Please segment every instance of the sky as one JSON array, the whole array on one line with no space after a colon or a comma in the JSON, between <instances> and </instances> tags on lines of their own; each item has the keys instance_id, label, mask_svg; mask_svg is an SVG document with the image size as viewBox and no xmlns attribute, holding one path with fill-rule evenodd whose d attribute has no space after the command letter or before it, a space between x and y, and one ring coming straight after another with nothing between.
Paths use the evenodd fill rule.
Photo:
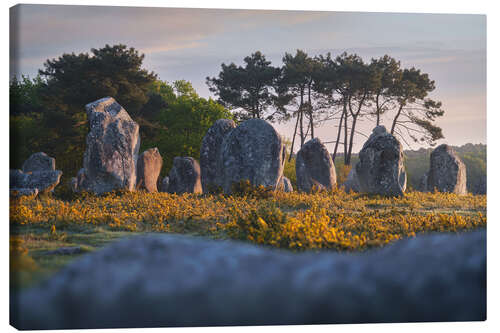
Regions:
<instances>
[{"instance_id":1,"label":"sky","mask_svg":"<svg viewBox=\"0 0 500 333\"><path fill-rule=\"evenodd\" d=\"M410 14L357 12L240 10L80 6L22 5L12 10L10 67L11 75L36 75L46 59L56 58L64 53L88 52L92 49L119 43L134 47L145 54L144 67L157 73L160 79L168 82L183 79L191 82L201 97L213 97L205 82L207 76L218 76L221 63L243 65L243 58L259 49L274 66L281 66L285 52L294 53L298 48L313 56L330 52L335 56L345 51L358 54L366 61L387 54L401 61L403 67L415 67L428 74L436 83L436 90L429 96L442 102L445 115L435 123L442 127L445 138L436 142L457 145L468 143L486 143L486 16L463 14ZM325 142L333 141L336 136L336 129L333 122L324 122L314 132ZM294 122L272 125L287 138L292 138ZM360 131L369 134L374 126L372 121L366 120L360 124ZM355 139L354 151L358 151L366 139L359 134ZM409 148L417 149L423 146L412 144ZM334 143L326 145L331 151Z\"/></svg>"}]
</instances>

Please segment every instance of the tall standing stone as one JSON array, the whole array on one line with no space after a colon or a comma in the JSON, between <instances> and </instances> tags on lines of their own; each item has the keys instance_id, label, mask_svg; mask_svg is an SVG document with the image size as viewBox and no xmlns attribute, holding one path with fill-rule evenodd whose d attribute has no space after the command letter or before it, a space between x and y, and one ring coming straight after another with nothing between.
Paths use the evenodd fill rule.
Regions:
<instances>
[{"instance_id":1,"label":"tall standing stone","mask_svg":"<svg viewBox=\"0 0 500 333\"><path fill-rule=\"evenodd\" d=\"M223 141L221 149L217 163L217 167L220 171L219 181L225 193L231 193L232 185L241 181L248 180L252 185L257 186L262 185L276 190L283 172L285 153L283 141L281 137L275 129L267 121L260 119L251 119L242 123L230 132Z\"/></svg>"},{"instance_id":2,"label":"tall standing stone","mask_svg":"<svg viewBox=\"0 0 500 333\"><path fill-rule=\"evenodd\" d=\"M137 168L137 182L136 189L145 189L150 193L154 192L158 192L157 187L158 178L160 174L163 162L163 160L159 152L158 148L154 147L156 148L151 148L145 151L138 157Z\"/></svg>"},{"instance_id":3,"label":"tall standing stone","mask_svg":"<svg viewBox=\"0 0 500 333\"><path fill-rule=\"evenodd\" d=\"M304 192L310 192L315 188L318 190L332 190L336 184L336 174L334 165L330 154L325 146L319 138L314 138L304 144L297 154L296 159L296 173L298 190Z\"/></svg>"},{"instance_id":4,"label":"tall standing stone","mask_svg":"<svg viewBox=\"0 0 500 333\"><path fill-rule=\"evenodd\" d=\"M136 166L140 144L139 125L133 121L124 108L111 97L106 97L86 105L85 107L90 125L90 130L86 140L86 150L84 155L83 168L76 179L72 180L78 192L83 190L100 194L116 190L123 190L134 191L136 183Z\"/></svg>"},{"instance_id":5,"label":"tall standing stone","mask_svg":"<svg viewBox=\"0 0 500 333\"><path fill-rule=\"evenodd\" d=\"M403 163L403 149L401 144L392 134L388 133L384 126L377 126L363 146L359 154L359 161L355 167L355 173L353 174L357 179L357 184L360 192L390 196L402 196L406 188L406 174Z\"/></svg>"},{"instance_id":6,"label":"tall standing stone","mask_svg":"<svg viewBox=\"0 0 500 333\"><path fill-rule=\"evenodd\" d=\"M444 144L442 144L435 149L431 154L430 159L430 168L428 172L425 176L425 181L422 181L423 185L427 191L432 191L436 189L441 192L445 192L459 194L467 194L466 183L466 167L451 146Z\"/></svg>"},{"instance_id":7,"label":"tall standing stone","mask_svg":"<svg viewBox=\"0 0 500 333\"><path fill-rule=\"evenodd\" d=\"M220 171L217 167L217 159L221 149L222 143L227 134L236 127L234 121L226 119L219 119L210 127L203 139L200 151L200 158L201 178L203 190L205 192L209 191L210 188L214 188L219 186L217 179L220 179Z\"/></svg>"},{"instance_id":8,"label":"tall standing stone","mask_svg":"<svg viewBox=\"0 0 500 333\"><path fill-rule=\"evenodd\" d=\"M179 194L186 193L202 193L201 178L200 166L194 158L190 157L174 157L173 166L169 173L168 180L169 178L168 191L170 193L175 193Z\"/></svg>"}]
</instances>

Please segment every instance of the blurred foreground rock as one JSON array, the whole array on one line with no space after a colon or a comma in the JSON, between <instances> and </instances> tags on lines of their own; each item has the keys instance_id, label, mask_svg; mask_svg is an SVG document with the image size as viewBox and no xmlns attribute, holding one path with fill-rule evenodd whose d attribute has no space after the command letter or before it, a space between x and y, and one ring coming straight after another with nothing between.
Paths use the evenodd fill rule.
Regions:
<instances>
[{"instance_id":1,"label":"blurred foreground rock","mask_svg":"<svg viewBox=\"0 0 500 333\"><path fill-rule=\"evenodd\" d=\"M486 232L482 230L461 234L433 234L400 241L387 247L358 254L347 253L341 254L332 251L297 253L270 249L232 241L210 240L178 235L152 235L123 240L77 260L38 287L19 294L11 293L11 322L17 329L49 329L178 326L242 325L444 321L477 321L486 319Z\"/></svg>"}]
</instances>

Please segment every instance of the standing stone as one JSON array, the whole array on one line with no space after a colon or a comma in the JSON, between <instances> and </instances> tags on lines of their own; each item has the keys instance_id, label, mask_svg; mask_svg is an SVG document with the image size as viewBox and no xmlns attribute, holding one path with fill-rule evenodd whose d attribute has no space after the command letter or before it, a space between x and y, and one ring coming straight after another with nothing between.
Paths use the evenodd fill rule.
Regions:
<instances>
[{"instance_id":1,"label":"standing stone","mask_svg":"<svg viewBox=\"0 0 500 333\"><path fill-rule=\"evenodd\" d=\"M225 193L231 193L232 184L247 180L254 186L262 185L276 190L283 171L285 155L284 145L281 137L275 129L267 121L260 119L251 119L242 123L234 129L230 131L223 141L220 153L217 162L217 167L220 171L220 175L219 182Z\"/></svg>"},{"instance_id":2,"label":"standing stone","mask_svg":"<svg viewBox=\"0 0 500 333\"><path fill-rule=\"evenodd\" d=\"M165 176L161 182L160 187L160 192L168 192L169 181L169 177L167 175L166 178Z\"/></svg>"},{"instance_id":3,"label":"standing stone","mask_svg":"<svg viewBox=\"0 0 500 333\"><path fill-rule=\"evenodd\" d=\"M190 157L174 157L173 166L169 174L169 179L168 192L180 194L185 193L202 193L201 178L200 166L194 158Z\"/></svg>"},{"instance_id":4,"label":"standing stone","mask_svg":"<svg viewBox=\"0 0 500 333\"><path fill-rule=\"evenodd\" d=\"M46 153L42 152L38 152L31 155L23 164L22 169L25 173L29 172L44 171L55 171L55 158L49 157Z\"/></svg>"},{"instance_id":5,"label":"standing stone","mask_svg":"<svg viewBox=\"0 0 500 333\"><path fill-rule=\"evenodd\" d=\"M390 196L402 196L406 188L406 175L403 163L403 149L401 144L394 136L387 132L385 126L378 126L374 128L373 132L363 146L359 154L359 161L355 167L355 174L360 192Z\"/></svg>"},{"instance_id":6,"label":"standing stone","mask_svg":"<svg viewBox=\"0 0 500 333\"><path fill-rule=\"evenodd\" d=\"M343 185L344 189L346 192L351 191L358 192L360 191L360 187L358 181L355 167L352 167L350 171L344 184Z\"/></svg>"},{"instance_id":7,"label":"standing stone","mask_svg":"<svg viewBox=\"0 0 500 333\"><path fill-rule=\"evenodd\" d=\"M431 154L430 159L430 168L427 175L426 188L427 191L432 191L436 189L441 192L445 192L459 194L459 195L467 193L466 184L466 167L451 146L444 144L442 144L435 149Z\"/></svg>"},{"instance_id":8,"label":"standing stone","mask_svg":"<svg viewBox=\"0 0 500 333\"><path fill-rule=\"evenodd\" d=\"M278 185L279 189L280 190L287 193L292 192L294 191L291 182L287 177L283 176L282 176Z\"/></svg>"},{"instance_id":9,"label":"standing stone","mask_svg":"<svg viewBox=\"0 0 500 333\"><path fill-rule=\"evenodd\" d=\"M90 125L90 130L86 140L86 150L84 155L83 168L77 177L76 184L77 191L85 190L99 194L116 190L123 190L134 191L136 183L136 166L140 144L139 125L133 121L123 107L118 104L112 97L106 97L85 106Z\"/></svg>"},{"instance_id":10,"label":"standing stone","mask_svg":"<svg viewBox=\"0 0 500 333\"><path fill-rule=\"evenodd\" d=\"M319 138L314 138L304 144L297 154L296 161L296 168L297 186L299 191L310 192L314 188L321 190L332 190L336 184L336 174L334 165L330 154L325 146Z\"/></svg>"},{"instance_id":11,"label":"standing stone","mask_svg":"<svg viewBox=\"0 0 500 333\"><path fill-rule=\"evenodd\" d=\"M157 184L158 178L160 174L163 162L162 158L157 147L151 148L145 151L139 156L137 164L137 184L136 188L139 189L145 188L149 193L157 192Z\"/></svg>"},{"instance_id":12,"label":"standing stone","mask_svg":"<svg viewBox=\"0 0 500 333\"><path fill-rule=\"evenodd\" d=\"M29 195L36 195L39 193L47 193L53 191L55 187L59 184L63 172L55 169L55 159L42 152L32 154L23 164L23 170L10 170L10 185L11 193L16 196Z\"/></svg>"},{"instance_id":13,"label":"standing stone","mask_svg":"<svg viewBox=\"0 0 500 333\"><path fill-rule=\"evenodd\" d=\"M217 179L220 179L220 171L217 167L217 159L220 153L222 143L227 134L236 127L234 121L226 119L218 119L209 129L203 139L200 151L200 159L201 177L203 192L207 192L211 189L222 185L217 183Z\"/></svg>"}]
</instances>

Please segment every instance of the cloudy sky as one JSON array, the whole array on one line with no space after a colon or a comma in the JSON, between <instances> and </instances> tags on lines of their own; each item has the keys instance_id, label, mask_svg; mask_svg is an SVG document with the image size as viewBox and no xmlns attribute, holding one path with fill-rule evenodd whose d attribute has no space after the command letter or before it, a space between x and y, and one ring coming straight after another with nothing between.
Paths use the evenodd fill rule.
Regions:
<instances>
[{"instance_id":1,"label":"cloudy sky","mask_svg":"<svg viewBox=\"0 0 500 333\"><path fill-rule=\"evenodd\" d=\"M55 58L64 53L83 52L109 44L123 43L138 49L146 55L144 63L145 68L156 72L162 80L171 81L182 79L190 81L201 96L211 96L205 83L206 76L217 76L222 62L241 64L244 57L260 49L275 66L280 65L285 52L294 53L296 49L302 49L312 56L329 52L336 55L344 51L357 53L366 60L388 54L401 61L404 67L416 67L429 74L436 83L436 88L431 97L443 102L445 116L437 122L443 129L445 139L438 142L459 145L467 143L486 143L486 19L485 15L362 13L346 12L275 11L158 8L22 5L11 12L15 18L12 22L11 73L34 76L47 58ZM334 123L325 122L315 133L324 141L332 141L335 135ZM292 137L294 123L274 125L285 137ZM374 123L366 121L361 124L361 130L369 133ZM365 138L356 137L355 151L359 150Z\"/></svg>"}]
</instances>

